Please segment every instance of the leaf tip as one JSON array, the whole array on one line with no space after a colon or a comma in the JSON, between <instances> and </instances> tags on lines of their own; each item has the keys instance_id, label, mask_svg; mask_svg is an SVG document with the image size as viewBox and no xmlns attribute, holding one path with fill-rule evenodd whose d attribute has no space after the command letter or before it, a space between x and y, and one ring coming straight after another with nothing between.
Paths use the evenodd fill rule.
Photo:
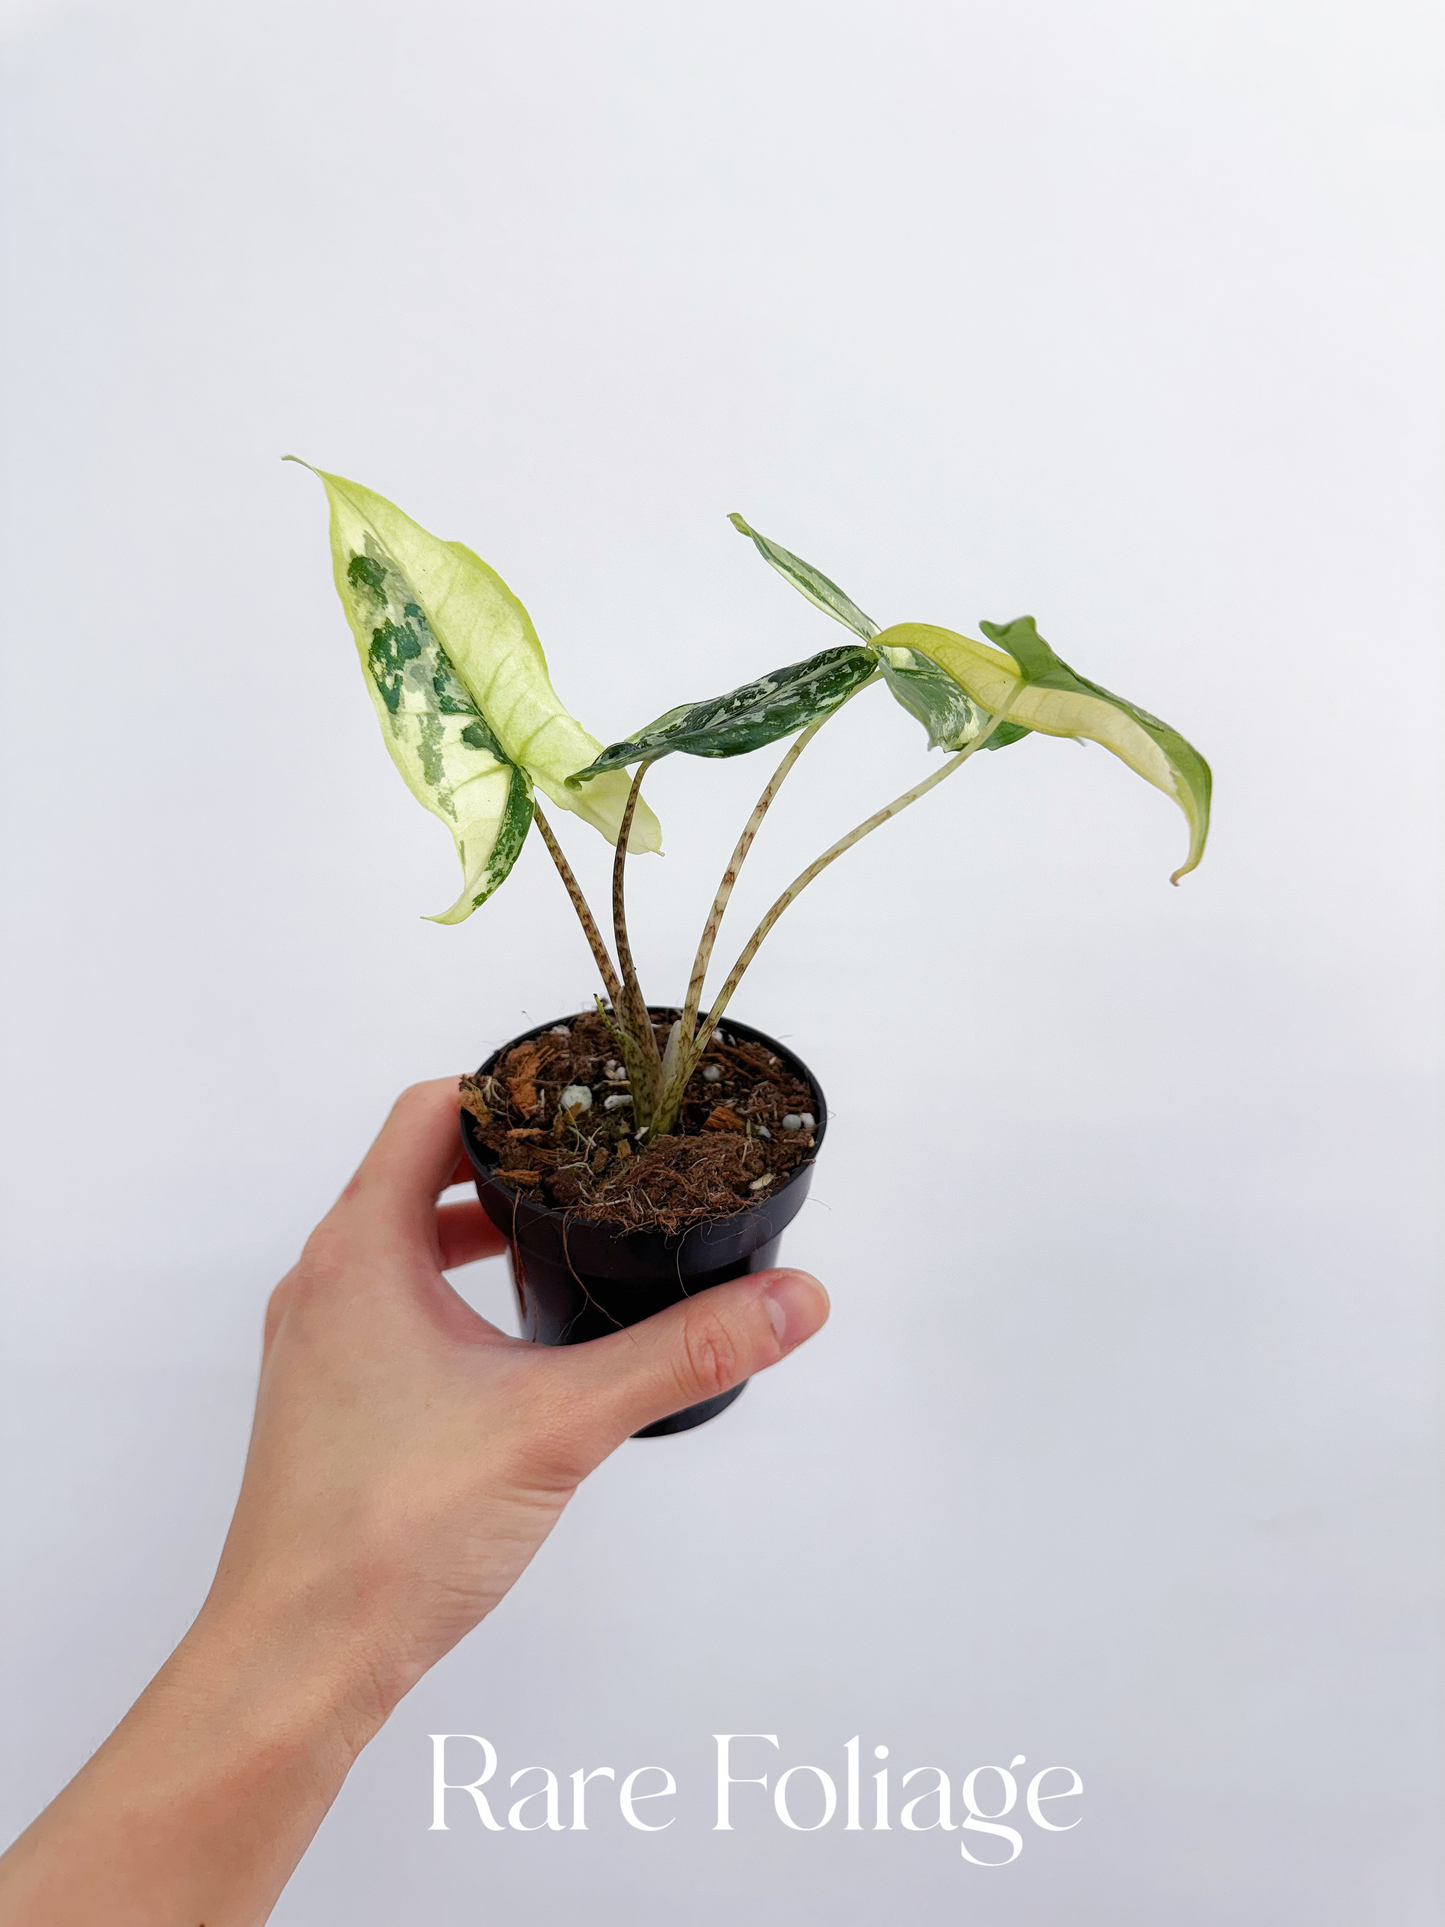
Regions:
<instances>
[{"instance_id":1,"label":"leaf tip","mask_svg":"<svg viewBox=\"0 0 1445 1927\"><path fill-rule=\"evenodd\" d=\"M729 512L728 519L738 532L750 538L754 537L755 533L740 513L736 512Z\"/></svg>"}]
</instances>

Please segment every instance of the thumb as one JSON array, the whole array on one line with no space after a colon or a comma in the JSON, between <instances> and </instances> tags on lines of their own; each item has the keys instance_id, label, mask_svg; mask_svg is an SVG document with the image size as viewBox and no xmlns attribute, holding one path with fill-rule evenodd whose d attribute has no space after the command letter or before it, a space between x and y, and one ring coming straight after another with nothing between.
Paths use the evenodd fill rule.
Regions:
<instances>
[{"instance_id":1,"label":"thumb","mask_svg":"<svg viewBox=\"0 0 1445 1927\"><path fill-rule=\"evenodd\" d=\"M586 1413L599 1459L640 1428L730 1389L776 1362L822 1327L830 1310L824 1287L807 1272L773 1269L713 1287L622 1331L565 1351L576 1411Z\"/></svg>"}]
</instances>

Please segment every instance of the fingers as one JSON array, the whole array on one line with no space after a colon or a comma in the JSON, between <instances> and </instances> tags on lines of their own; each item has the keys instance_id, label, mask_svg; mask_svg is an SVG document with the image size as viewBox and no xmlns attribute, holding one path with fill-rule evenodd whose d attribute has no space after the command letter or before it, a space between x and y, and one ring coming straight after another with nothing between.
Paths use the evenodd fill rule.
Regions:
<instances>
[{"instance_id":1,"label":"fingers","mask_svg":"<svg viewBox=\"0 0 1445 1927\"><path fill-rule=\"evenodd\" d=\"M449 1076L414 1085L402 1093L339 1202L397 1217L412 1229L430 1229L434 1202L458 1170L458 1079Z\"/></svg>"},{"instance_id":2,"label":"fingers","mask_svg":"<svg viewBox=\"0 0 1445 1927\"><path fill-rule=\"evenodd\" d=\"M805 1272L776 1269L714 1287L626 1330L559 1353L559 1368L570 1375L569 1407L587 1433L586 1445L600 1459L630 1434L685 1407L720 1394L776 1362L822 1327L830 1308L822 1284Z\"/></svg>"},{"instance_id":3,"label":"fingers","mask_svg":"<svg viewBox=\"0 0 1445 1927\"><path fill-rule=\"evenodd\" d=\"M438 1206L436 1216L441 1269L451 1269L507 1250L507 1240L488 1219L481 1205L475 1199Z\"/></svg>"},{"instance_id":4,"label":"fingers","mask_svg":"<svg viewBox=\"0 0 1445 1927\"><path fill-rule=\"evenodd\" d=\"M262 1356L264 1362L269 1354L286 1309L289 1293L290 1273L272 1292L268 1301L263 1327Z\"/></svg>"}]
</instances>

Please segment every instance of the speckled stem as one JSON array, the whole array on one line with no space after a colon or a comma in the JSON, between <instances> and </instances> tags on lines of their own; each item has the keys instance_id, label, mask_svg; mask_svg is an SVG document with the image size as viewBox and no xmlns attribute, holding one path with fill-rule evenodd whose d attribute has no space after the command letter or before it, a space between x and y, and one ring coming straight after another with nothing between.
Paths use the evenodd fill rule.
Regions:
<instances>
[{"instance_id":1,"label":"speckled stem","mask_svg":"<svg viewBox=\"0 0 1445 1927\"><path fill-rule=\"evenodd\" d=\"M695 957L682 1018L682 1037L691 1043L707 971L725 911L741 868L751 848L763 820L779 789L799 757L828 718L823 716L802 731L781 761L761 794L728 862L706 921Z\"/></svg>"},{"instance_id":2,"label":"speckled stem","mask_svg":"<svg viewBox=\"0 0 1445 1927\"><path fill-rule=\"evenodd\" d=\"M703 1055L726 1008L762 944L783 913L807 885L870 832L890 820L941 783L986 744L1007 715L1009 704L1005 704L991 719L986 729L928 778L896 798L846 834L796 877L774 902L743 949L697 1035L690 1054L688 1076Z\"/></svg>"},{"instance_id":3,"label":"speckled stem","mask_svg":"<svg viewBox=\"0 0 1445 1927\"><path fill-rule=\"evenodd\" d=\"M650 763L642 762L634 776L618 834L613 867L612 902L615 941L621 978L621 995L613 999L623 1037L624 1055L633 1089L634 1115L642 1126L651 1126L662 1096L662 1060L632 956L626 927L624 877L628 843L642 783Z\"/></svg>"},{"instance_id":4,"label":"speckled stem","mask_svg":"<svg viewBox=\"0 0 1445 1927\"><path fill-rule=\"evenodd\" d=\"M580 921L614 1009L619 1008L622 992L619 978L579 884L544 814L534 801L534 819Z\"/></svg>"},{"instance_id":5,"label":"speckled stem","mask_svg":"<svg viewBox=\"0 0 1445 1927\"><path fill-rule=\"evenodd\" d=\"M699 941L681 1020L674 1027L663 1069L663 1089L655 1126L656 1135L669 1133L680 1111L683 1094L701 1053L692 1049L706 973L714 949L721 922L739 872L778 789L809 742L829 717L822 717L807 727L786 753L764 789L736 845L720 883Z\"/></svg>"}]
</instances>

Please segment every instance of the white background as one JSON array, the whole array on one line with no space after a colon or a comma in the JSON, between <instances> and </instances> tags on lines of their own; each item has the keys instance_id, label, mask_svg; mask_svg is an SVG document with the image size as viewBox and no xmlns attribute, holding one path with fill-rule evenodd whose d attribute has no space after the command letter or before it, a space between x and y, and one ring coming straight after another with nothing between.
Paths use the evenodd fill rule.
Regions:
<instances>
[{"instance_id":1,"label":"white background","mask_svg":"<svg viewBox=\"0 0 1445 1927\"><path fill-rule=\"evenodd\" d=\"M284 451L361 479L490 559L531 606L564 699L600 737L840 639L727 528L734 508L835 575L872 615L966 628L1029 611L1068 660L1180 726L1214 762L1218 811L1204 868L1171 891L1183 819L1105 753L1039 739L987 758L832 871L778 929L734 1011L788 1039L822 1077L835 1117L813 1197L784 1247L834 1294L828 1332L699 1433L626 1447L585 1489L513 1597L418 1688L364 1758L275 1915L280 1923L727 1922L1423 1925L1441 1904L1438 1591L1440 766L1440 15L1402 0L975 0L873 4L44 6L13 14L3 42L6 761L5 1013L9 1034L3 1823L17 1829L84 1759L182 1632L209 1579L243 1456L263 1300L406 1081L474 1065L495 1042L589 998L591 965L549 865L531 847L502 896L460 930L420 921L456 888L446 835L406 797L383 752L329 580L321 490ZM789 1834L746 1788L734 1834L710 1832L711 1732L761 1729L835 1772L854 1732L897 1765L1072 1764L1085 1777L1084 1822L996 1872L966 1866L955 1834ZM668 1764L683 1783L672 1830L528 1836L429 1832L428 1731L486 1732L514 1767ZM674 758L651 781L669 852L633 879L650 993L675 998L705 903L767 758L714 766ZM915 725L878 692L825 732L768 826L731 937L802 859L929 766ZM484 1310L507 1315L496 1264L461 1280ZM567 842L595 887L604 846L575 824Z\"/></svg>"}]
</instances>

